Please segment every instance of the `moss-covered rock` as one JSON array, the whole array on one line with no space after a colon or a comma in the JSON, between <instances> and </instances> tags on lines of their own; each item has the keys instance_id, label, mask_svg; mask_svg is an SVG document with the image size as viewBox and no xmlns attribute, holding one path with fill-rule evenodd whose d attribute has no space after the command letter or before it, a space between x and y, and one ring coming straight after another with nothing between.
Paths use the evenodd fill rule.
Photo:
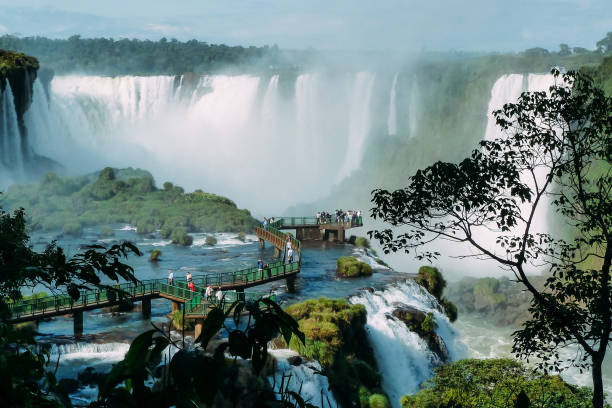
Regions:
<instances>
[{"instance_id":1,"label":"moss-covered rock","mask_svg":"<svg viewBox=\"0 0 612 408\"><path fill-rule=\"evenodd\" d=\"M391 408L391 405L386 395L380 394L371 394L368 400L368 407L371 408Z\"/></svg>"},{"instance_id":2,"label":"moss-covered rock","mask_svg":"<svg viewBox=\"0 0 612 408\"><path fill-rule=\"evenodd\" d=\"M187 233L187 230L183 228L178 228L174 230L173 230L170 238L174 244L176 244L184 246L188 246L192 245L193 241L193 237Z\"/></svg>"},{"instance_id":3,"label":"moss-covered rock","mask_svg":"<svg viewBox=\"0 0 612 408\"><path fill-rule=\"evenodd\" d=\"M157 262L161 260L162 252L162 251L158 249L154 249L151 253L149 260L151 262Z\"/></svg>"},{"instance_id":4,"label":"moss-covered rock","mask_svg":"<svg viewBox=\"0 0 612 408\"><path fill-rule=\"evenodd\" d=\"M430 350L439 357L441 361L448 361L449 357L446 347L442 339L437 335L435 331L437 327L433 313L426 313L409 305L399 305L393 310L392 315L404 323L410 331L414 332L426 342Z\"/></svg>"},{"instance_id":5,"label":"moss-covered rock","mask_svg":"<svg viewBox=\"0 0 612 408\"><path fill-rule=\"evenodd\" d=\"M213 246L217 244L217 240L214 236L210 235L208 235L205 240L205 245L209 246Z\"/></svg>"},{"instance_id":6,"label":"moss-covered rock","mask_svg":"<svg viewBox=\"0 0 612 408\"><path fill-rule=\"evenodd\" d=\"M194 321L191 319L183 319L183 311L179 310L175 310L171 315L171 321L176 330L183 330L183 322L184 320L185 330L193 330L194 328Z\"/></svg>"},{"instance_id":7,"label":"moss-covered rock","mask_svg":"<svg viewBox=\"0 0 612 408\"><path fill-rule=\"evenodd\" d=\"M301 329L306 336L306 344L302 344L294 337L288 346L306 357L316 359L321 362L325 373L329 379L330 386L337 400L341 406L359 406L362 398L369 398L370 394L380 392L380 378L372 351L366 339L365 325L367 314L363 305L350 305L345 299L335 299L322 298L315 300L309 300L287 307L286 311L298 321Z\"/></svg>"},{"instance_id":8,"label":"moss-covered rock","mask_svg":"<svg viewBox=\"0 0 612 408\"><path fill-rule=\"evenodd\" d=\"M370 243L368 239L364 237L359 236L355 238L355 245L361 247L366 248L370 248Z\"/></svg>"},{"instance_id":9,"label":"moss-covered rock","mask_svg":"<svg viewBox=\"0 0 612 408\"><path fill-rule=\"evenodd\" d=\"M446 282L441 273L437 268L429 266L421 266L418 271L417 276L417 282L431 293L436 299L440 300L444 289L446 286Z\"/></svg>"},{"instance_id":10,"label":"moss-covered rock","mask_svg":"<svg viewBox=\"0 0 612 408\"><path fill-rule=\"evenodd\" d=\"M65 224L64 224L62 229L62 233L66 235L78 237L82 235L83 231L83 229L82 225L78 222L69 222Z\"/></svg>"},{"instance_id":11,"label":"moss-covered rock","mask_svg":"<svg viewBox=\"0 0 612 408\"><path fill-rule=\"evenodd\" d=\"M372 268L369 264L362 262L358 260L354 257L340 257L337 261L337 272L338 276L348 278L354 278L364 276L371 276L372 272Z\"/></svg>"},{"instance_id":12,"label":"moss-covered rock","mask_svg":"<svg viewBox=\"0 0 612 408\"><path fill-rule=\"evenodd\" d=\"M106 238L113 237L114 235L114 231L112 227L108 226L102 226L99 233L100 237Z\"/></svg>"}]
</instances>

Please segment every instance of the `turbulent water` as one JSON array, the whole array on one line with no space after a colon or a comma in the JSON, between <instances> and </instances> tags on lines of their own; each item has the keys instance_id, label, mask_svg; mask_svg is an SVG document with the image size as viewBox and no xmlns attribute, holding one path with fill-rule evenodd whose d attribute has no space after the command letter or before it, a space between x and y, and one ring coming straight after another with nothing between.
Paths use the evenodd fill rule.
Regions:
<instances>
[{"instance_id":1,"label":"turbulent water","mask_svg":"<svg viewBox=\"0 0 612 408\"><path fill-rule=\"evenodd\" d=\"M14 177L19 177L23 172L23 152L17 117L12 90L10 85L7 81L5 91L1 93L0 98L0 171Z\"/></svg>"}]
</instances>

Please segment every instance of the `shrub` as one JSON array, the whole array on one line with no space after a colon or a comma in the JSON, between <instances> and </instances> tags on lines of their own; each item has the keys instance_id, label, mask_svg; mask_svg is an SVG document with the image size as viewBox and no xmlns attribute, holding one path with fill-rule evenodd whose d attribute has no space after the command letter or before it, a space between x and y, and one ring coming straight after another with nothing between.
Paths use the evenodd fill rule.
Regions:
<instances>
[{"instance_id":1,"label":"shrub","mask_svg":"<svg viewBox=\"0 0 612 408\"><path fill-rule=\"evenodd\" d=\"M369 398L368 402L369 406L369 408L390 408L391 406L388 399L385 395L381 394L372 394Z\"/></svg>"},{"instance_id":2,"label":"shrub","mask_svg":"<svg viewBox=\"0 0 612 408\"><path fill-rule=\"evenodd\" d=\"M431 334L435 333L437 326L433 313L429 312L426 316L424 320L421 324L421 330L427 334Z\"/></svg>"},{"instance_id":3,"label":"shrub","mask_svg":"<svg viewBox=\"0 0 612 408\"><path fill-rule=\"evenodd\" d=\"M70 222L63 225L63 234L77 237L81 236L83 232L83 229L82 225L78 222Z\"/></svg>"},{"instance_id":4,"label":"shrub","mask_svg":"<svg viewBox=\"0 0 612 408\"><path fill-rule=\"evenodd\" d=\"M183 311L179 310L177 310L172 313L171 317L172 325L178 330L183 330ZM184 319L185 326L185 330L193 330L194 328L194 321L191 319Z\"/></svg>"},{"instance_id":5,"label":"shrub","mask_svg":"<svg viewBox=\"0 0 612 408\"><path fill-rule=\"evenodd\" d=\"M429 291L436 299L440 300L444 289L446 286L446 282L443 277L441 273L437 268L429 266L421 266L418 271L417 278L417 283L419 284Z\"/></svg>"},{"instance_id":6,"label":"shrub","mask_svg":"<svg viewBox=\"0 0 612 408\"><path fill-rule=\"evenodd\" d=\"M453 322L457 319L458 315L458 313L456 305L444 297L441 302L446 314L451 322Z\"/></svg>"},{"instance_id":7,"label":"shrub","mask_svg":"<svg viewBox=\"0 0 612 408\"><path fill-rule=\"evenodd\" d=\"M156 262L160 260L161 259L162 251L158 249L154 249L151 254L149 260L149 261L154 262Z\"/></svg>"},{"instance_id":8,"label":"shrub","mask_svg":"<svg viewBox=\"0 0 612 408\"><path fill-rule=\"evenodd\" d=\"M172 243L184 246L188 246L192 245L193 241L193 237L186 232L188 231L184 228L177 228L172 231L171 236Z\"/></svg>"},{"instance_id":9,"label":"shrub","mask_svg":"<svg viewBox=\"0 0 612 408\"><path fill-rule=\"evenodd\" d=\"M149 234L155 232L156 228L155 225L152 220L147 219L145 220L141 220L136 223L136 227L138 235L139 234Z\"/></svg>"},{"instance_id":10,"label":"shrub","mask_svg":"<svg viewBox=\"0 0 612 408\"><path fill-rule=\"evenodd\" d=\"M102 226L100 229L100 236L103 237L110 237L114 236L114 232L111 226Z\"/></svg>"},{"instance_id":11,"label":"shrub","mask_svg":"<svg viewBox=\"0 0 612 408\"><path fill-rule=\"evenodd\" d=\"M367 238L358 236L358 237L355 238L355 245L361 247L366 248L370 248L370 243L368 239Z\"/></svg>"},{"instance_id":12,"label":"shrub","mask_svg":"<svg viewBox=\"0 0 612 408\"><path fill-rule=\"evenodd\" d=\"M366 263L362 262L358 260L354 257L340 257L337 261L337 272L338 276L350 278L358 277L363 276L370 276L372 273L372 269L370 265Z\"/></svg>"},{"instance_id":13,"label":"shrub","mask_svg":"<svg viewBox=\"0 0 612 408\"><path fill-rule=\"evenodd\" d=\"M217 244L217 240L214 236L210 235L208 235L205 240L205 245L209 246L213 246Z\"/></svg>"}]
</instances>

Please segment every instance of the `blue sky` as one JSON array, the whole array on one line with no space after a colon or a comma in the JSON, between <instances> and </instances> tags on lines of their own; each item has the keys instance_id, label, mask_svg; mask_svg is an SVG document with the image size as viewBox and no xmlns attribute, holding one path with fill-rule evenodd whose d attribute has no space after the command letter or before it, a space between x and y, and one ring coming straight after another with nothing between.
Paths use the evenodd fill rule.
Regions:
<instances>
[{"instance_id":1,"label":"blue sky","mask_svg":"<svg viewBox=\"0 0 612 408\"><path fill-rule=\"evenodd\" d=\"M513 1L485 0L377 0L309 0L300 2L289 0L184 0L177 2L150 0L28 0L10 1L0 0L0 34L40 35L63 38L75 34L85 37L120 37L157 39L164 37L186 40L193 38L204 41L234 45L253 45L276 44L285 48L352 49L406 51L428 50L433 51L461 50L478 51L517 51L536 46L554 49L562 42L591 49L612 27L612 8L609 0L517 0Z\"/></svg>"}]
</instances>

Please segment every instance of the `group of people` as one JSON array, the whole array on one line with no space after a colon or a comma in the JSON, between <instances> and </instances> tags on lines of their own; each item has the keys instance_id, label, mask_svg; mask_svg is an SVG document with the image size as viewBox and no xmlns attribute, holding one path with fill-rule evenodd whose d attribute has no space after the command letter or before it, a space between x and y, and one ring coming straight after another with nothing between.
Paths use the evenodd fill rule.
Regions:
<instances>
[{"instance_id":1,"label":"group of people","mask_svg":"<svg viewBox=\"0 0 612 408\"><path fill-rule=\"evenodd\" d=\"M215 296L219 304L222 303L224 296L223 292L220 286L218 287L216 292L213 297L214 288L209 284L206 289L202 291L202 298L210 302L214 302ZM187 286L190 291L195 292L195 286L191 272L187 271L186 276ZM168 278L168 285L174 285L174 274L172 269L170 268Z\"/></svg>"},{"instance_id":2,"label":"group of people","mask_svg":"<svg viewBox=\"0 0 612 408\"><path fill-rule=\"evenodd\" d=\"M269 218L264 217L262 223L262 227L267 231L269 226L275 223L275 219L274 217Z\"/></svg>"},{"instance_id":3,"label":"group of people","mask_svg":"<svg viewBox=\"0 0 612 408\"><path fill-rule=\"evenodd\" d=\"M341 209L336 209L334 215L326 211L316 212L317 224L331 224L333 219L338 224L352 225L350 226L362 225L362 217L360 209L356 211L352 210L344 211Z\"/></svg>"}]
</instances>

